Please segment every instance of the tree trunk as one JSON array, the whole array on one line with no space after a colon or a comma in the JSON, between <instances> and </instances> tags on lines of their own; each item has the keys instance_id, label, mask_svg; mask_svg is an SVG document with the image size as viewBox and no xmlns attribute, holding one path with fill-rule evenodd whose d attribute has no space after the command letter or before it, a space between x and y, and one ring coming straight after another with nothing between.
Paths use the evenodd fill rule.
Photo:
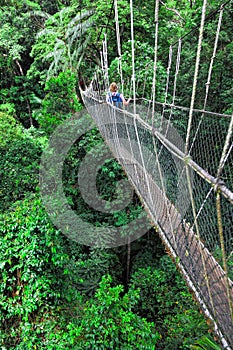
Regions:
<instances>
[{"instance_id":1,"label":"tree trunk","mask_svg":"<svg viewBox=\"0 0 233 350\"><path fill-rule=\"evenodd\" d=\"M131 245L130 240L128 237L127 250L127 264L126 269L127 267L126 272L126 282L128 285L129 280L130 270L131 254Z\"/></svg>"},{"instance_id":2,"label":"tree trunk","mask_svg":"<svg viewBox=\"0 0 233 350\"><path fill-rule=\"evenodd\" d=\"M28 112L29 114L30 126L33 126L32 115L30 104L30 102L28 98L26 96L26 101ZM17 59L15 61L19 69L21 76L24 76L24 73L22 67ZM27 96L24 86L23 87L25 94Z\"/></svg>"}]
</instances>

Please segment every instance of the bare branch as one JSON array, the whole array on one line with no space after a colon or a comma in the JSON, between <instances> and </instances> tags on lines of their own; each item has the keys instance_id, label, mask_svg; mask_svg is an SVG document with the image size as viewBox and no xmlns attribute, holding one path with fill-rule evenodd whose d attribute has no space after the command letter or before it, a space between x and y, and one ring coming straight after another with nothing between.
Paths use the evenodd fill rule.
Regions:
<instances>
[{"instance_id":1,"label":"bare branch","mask_svg":"<svg viewBox=\"0 0 233 350\"><path fill-rule=\"evenodd\" d=\"M160 3L168 10L174 12L183 22L184 20L184 19L176 9L168 8L164 2L160 0Z\"/></svg>"}]
</instances>

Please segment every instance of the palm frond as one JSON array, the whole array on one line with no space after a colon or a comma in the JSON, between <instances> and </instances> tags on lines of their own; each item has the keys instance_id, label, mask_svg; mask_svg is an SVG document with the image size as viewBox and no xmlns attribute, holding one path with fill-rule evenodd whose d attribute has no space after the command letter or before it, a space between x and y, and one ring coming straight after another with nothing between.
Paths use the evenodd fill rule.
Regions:
<instances>
[{"instance_id":1,"label":"palm frond","mask_svg":"<svg viewBox=\"0 0 233 350\"><path fill-rule=\"evenodd\" d=\"M91 28L93 24L91 23L85 23L80 25L79 24L76 28L72 28L72 29L69 33L68 32L66 37L68 41L70 46L72 46L74 42L81 39L83 40L83 38L87 33L89 28Z\"/></svg>"},{"instance_id":2,"label":"palm frond","mask_svg":"<svg viewBox=\"0 0 233 350\"><path fill-rule=\"evenodd\" d=\"M43 19L48 19L52 17L51 15L46 12L39 10L32 10L28 12L31 16L45 18Z\"/></svg>"},{"instance_id":3,"label":"palm frond","mask_svg":"<svg viewBox=\"0 0 233 350\"><path fill-rule=\"evenodd\" d=\"M52 29L44 28L46 29L43 29L37 33L36 37L37 39L43 36L57 35L56 34L56 32Z\"/></svg>"}]
</instances>

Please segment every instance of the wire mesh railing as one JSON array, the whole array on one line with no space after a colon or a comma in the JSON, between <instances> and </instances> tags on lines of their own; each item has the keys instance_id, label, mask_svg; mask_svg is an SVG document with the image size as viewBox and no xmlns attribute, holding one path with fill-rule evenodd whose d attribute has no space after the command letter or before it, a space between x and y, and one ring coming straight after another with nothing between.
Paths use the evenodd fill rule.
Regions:
<instances>
[{"instance_id":1,"label":"wire mesh railing","mask_svg":"<svg viewBox=\"0 0 233 350\"><path fill-rule=\"evenodd\" d=\"M228 270L224 272L223 253L219 232L216 204L216 189L209 179L209 174L205 168L201 177L192 166L192 154L188 160L182 150L183 144L178 132L165 123L161 126L161 120L158 120L158 129L152 130L151 126L138 116L123 110L107 105L102 97L96 98L94 93L90 94L83 92L83 98L88 109L98 126L104 138L115 156L122 165L154 222L159 228L161 237L176 259L186 279L191 281L190 284L206 313L210 316L217 328L219 336L226 340L227 345L233 343L232 305L233 289L232 280L232 221L233 207L231 203L231 191L229 199L221 195L221 213L224 230L223 236L224 242L224 251L226 258ZM192 188L192 198L190 198L189 185L190 180ZM202 148L198 146L200 154L200 159L203 159ZM217 170L218 158L215 167L212 166L213 174ZM194 154L198 153L194 145L193 150ZM189 169L189 179L186 170L187 165ZM214 157L214 153L209 152L210 157ZM153 138L156 143L156 151L153 142ZM200 161L197 156L194 161ZM191 202L192 200L194 205L194 211ZM224 144L222 139L221 147Z\"/></svg>"}]
</instances>

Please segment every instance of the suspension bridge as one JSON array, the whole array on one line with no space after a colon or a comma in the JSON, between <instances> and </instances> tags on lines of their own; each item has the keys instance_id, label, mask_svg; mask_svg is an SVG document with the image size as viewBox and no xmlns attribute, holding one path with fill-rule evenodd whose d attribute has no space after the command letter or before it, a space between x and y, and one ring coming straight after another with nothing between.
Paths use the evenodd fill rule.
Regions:
<instances>
[{"instance_id":1,"label":"suspension bridge","mask_svg":"<svg viewBox=\"0 0 233 350\"><path fill-rule=\"evenodd\" d=\"M233 349L233 306L232 259L233 197L232 146L233 115L221 113L207 109L214 65L220 51L219 42L224 14L227 10L227 3L221 6L216 13L216 31L206 73L202 75L202 58L206 55L203 48L208 36L205 31L206 11L206 1L204 0L198 33L195 44L196 54L192 69L187 73L187 85L182 87L190 91L190 101L181 104L179 78L184 72L182 64L182 50L185 43L182 39L170 47L168 54L166 77L164 84L163 100L156 100L158 53L159 0L155 4L155 42L151 98L145 98L143 94L147 81L136 81L134 47L133 5L131 0L131 17L132 77L128 91L125 85L122 68L120 36L118 18L117 0L115 3L115 10L117 41L119 58L119 73L121 89L133 95L133 101L126 107L119 108L105 101L109 86L107 41L105 36L101 58L102 64L101 70L97 70L89 87L81 91L83 100L91 116L94 120L112 153L122 166L155 226L161 238L197 299L207 318L211 320L214 329L224 349ZM205 91L201 109L195 106L199 91ZM199 79L198 76L206 77L205 81Z\"/></svg>"}]
</instances>

